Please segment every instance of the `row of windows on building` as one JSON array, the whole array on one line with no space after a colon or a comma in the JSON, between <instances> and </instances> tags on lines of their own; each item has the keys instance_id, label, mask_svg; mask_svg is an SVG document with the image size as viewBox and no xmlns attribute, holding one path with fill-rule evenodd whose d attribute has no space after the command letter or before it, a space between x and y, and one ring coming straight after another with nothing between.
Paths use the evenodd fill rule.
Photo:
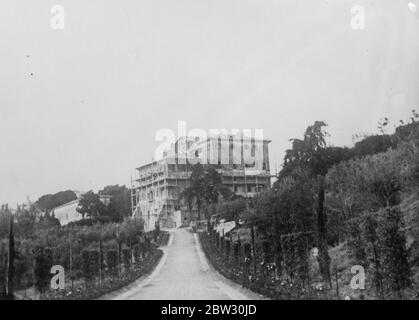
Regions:
<instances>
[{"instance_id":1,"label":"row of windows on building","mask_svg":"<svg viewBox=\"0 0 419 320\"><path fill-rule=\"evenodd\" d=\"M140 192L139 195L140 200L145 200L152 201L159 198L175 199L179 199L180 193L178 188L156 188L145 192ZM260 192L264 189L264 185L257 185L251 184L253 185L242 185L228 186L232 192L240 194L246 193L253 193Z\"/></svg>"}]
</instances>

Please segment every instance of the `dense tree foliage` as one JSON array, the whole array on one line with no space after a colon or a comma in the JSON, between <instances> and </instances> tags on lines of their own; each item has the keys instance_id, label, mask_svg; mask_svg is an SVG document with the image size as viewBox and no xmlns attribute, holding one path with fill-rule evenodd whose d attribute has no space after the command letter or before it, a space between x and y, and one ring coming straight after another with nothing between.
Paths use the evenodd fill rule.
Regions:
<instances>
[{"instance_id":1,"label":"dense tree foliage","mask_svg":"<svg viewBox=\"0 0 419 320\"><path fill-rule=\"evenodd\" d=\"M37 200L35 204L39 210L44 211L48 211L54 208L62 205L69 202L77 199L77 196L75 192L70 190L66 190L68 191L61 191L55 194L51 194L45 195L41 197Z\"/></svg>"},{"instance_id":2,"label":"dense tree foliage","mask_svg":"<svg viewBox=\"0 0 419 320\"><path fill-rule=\"evenodd\" d=\"M193 166L190 179L190 185L182 191L181 196L182 197L191 211L195 206L198 214L197 219L201 220L201 213L205 206L204 212L207 219L209 219L213 205L218 203L220 198L229 200L232 196L232 192L222 184L222 178L215 168L211 167L205 170L203 166L199 163Z\"/></svg>"},{"instance_id":3,"label":"dense tree foliage","mask_svg":"<svg viewBox=\"0 0 419 320\"><path fill-rule=\"evenodd\" d=\"M100 200L100 196L92 191L89 191L83 195L79 203L77 210L84 217L88 217L93 219L101 217L106 215L107 208L105 204Z\"/></svg>"},{"instance_id":4,"label":"dense tree foliage","mask_svg":"<svg viewBox=\"0 0 419 320\"><path fill-rule=\"evenodd\" d=\"M283 166L272 189L261 194L255 199L245 199L237 201L221 201L214 210L219 220L236 221L236 229L226 236L237 257L237 249L250 245L250 258L255 267L253 274L255 281L268 280L258 279L258 275L275 271L275 277L270 278L276 288L275 281L280 281L284 295L312 297L314 285L321 275L322 282L339 294L339 286L346 286L351 265L361 265L366 269L368 286L365 291L368 297L385 298L404 298L410 294L410 287L419 285L413 281L412 273L419 264L419 220L417 216L419 204L419 117L414 111L409 123L401 122L393 134L386 134L385 129L390 123L388 119L380 124L381 134L367 136L350 148L343 148L328 145L324 122L318 121L307 128L302 139L291 139L291 149L286 151ZM227 240L212 236L218 248ZM273 268L265 261L274 261ZM244 275L249 271L243 267ZM259 259L261 267L255 263ZM241 269L242 263L236 266Z\"/></svg>"},{"instance_id":5,"label":"dense tree foliage","mask_svg":"<svg viewBox=\"0 0 419 320\"><path fill-rule=\"evenodd\" d=\"M99 195L111 196L109 207L108 205L107 214L111 221L116 222L121 222L125 217L129 217L131 214L131 190L124 186L114 185L106 186L103 190L99 191Z\"/></svg>"}]
</instances>

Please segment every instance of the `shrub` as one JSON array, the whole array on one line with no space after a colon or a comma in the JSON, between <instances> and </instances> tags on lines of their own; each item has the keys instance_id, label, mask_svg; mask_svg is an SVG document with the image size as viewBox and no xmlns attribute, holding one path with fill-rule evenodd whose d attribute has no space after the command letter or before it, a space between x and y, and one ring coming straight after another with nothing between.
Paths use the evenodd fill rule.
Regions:
<instances>
[{"instance_id":1,"label":"shrub","mask_svg":"<svg viewBox=\"0 0 419 320\"><path fill-rule=\"evenodd\" d=\"M6 288L7 266L7 252L5 247L5 243L3 242L4 243L0 243L0 296L5 296L7 292Z\"/></svg>"},{"instance_id":2,"label":"shrub","mask_svg":"<svg viewBox=\"0 0 419 320\"><path fill-rule=\"evenodd\" d=\"M100 263L99 258L100 260L100 255L99 251L95 250L90 250L89 253L89 260L91 271L92 276L95 277L99 274L100 268Z\"/></svg>"},{"instance_id":3,"label":"shrub","mask_svg":"<svg viewBox=\"0 0 419 320\"><path fill-rule=\"evenodd\" d=\"M133 246L133 253L135 261L136 266L138 264L139 264L141 257L141 249L139 244L137 244Z\"/></svg>"},{"instance_id":4,"label":"shrub","mask_svg":"<svg viewBox=\"0 0 419 320\"><path fill-rule=\"evenodd\" d=\"M408 252L406 249L406 237L401 218L401 212L399 207L386 208L380 212L382 221L379 228L379 233L382 240L382 256L384 269L386 288L387 292L396 292L399 298L402 298L402 290L403 290L411 286L411 270L408 261Z\"/></svg>"},{"instance_id":5,"label":"shrub","mask_svg":"<svg viewBox=\"0 0 419 320\"><path fill-rule=\"evenodd\" d=\"M35 286L38 291L42 293L48 288L50 281L50 271L53 264L52 255L52 250L49 248L44 248L40 247L42 248L38 248L35 258L34 277L35 275Z\"/></svg>"},{"instance_id":6,"label":"shrub","mask_svg":"<svg viewBox=\"0 0 419 320\"><path fill-rule=\"evenodd\" d=\"M108 269L109 274L113 276L119 275L118 274L118 251L116 250L107 250L106 255L106 261Z\"/></svg>"},{"instance_id":7,"label":"shrub","mask_svg":"<svg viewBox=\"0 0 419 320\"><path fill-rule=\"evenodd\" d=\"M131 250L128 248L123 248L122 253L122 260L125 270L129 270L131 265Z\"/></svg>"},{"instance_id":8,"label":"shrub","mask_svg":"<svg viewBox=\"0 0 419 320\"><path fill-rule=\"evenodd\" d=\"M360 220L360 229L362 236L361 240L366 248L365 253L366 258L365 263L368 268L372 271L372 283L374 284L376 293L380 298L396 293L401 299L403 290L411 286L411 271L408 260L408 252L406 248L406 237L401 218L401 212L399 206L382 209L376 212L365 212Z\"/></svg>"},{"instance_id":9,"label":"shrub","mask_svg":"<svg viewBox=\"0 0 419 320\"><path fill-rule=\"evenodd\" d=\"M90 258L90 254L89 250L83 250L82 253L82 273L86 284L90 284L91 283L93 279L93 275L91 267Z\"/></svg>"}]
</instances>

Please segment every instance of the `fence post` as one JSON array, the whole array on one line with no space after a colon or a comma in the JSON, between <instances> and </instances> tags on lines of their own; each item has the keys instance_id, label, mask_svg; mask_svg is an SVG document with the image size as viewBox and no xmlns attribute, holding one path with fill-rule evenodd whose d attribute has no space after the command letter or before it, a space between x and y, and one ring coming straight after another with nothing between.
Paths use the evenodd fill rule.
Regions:
<instances>
[{"instance_id":1,"label":"fence post","mask_svg":"<svg viewBox=\"0 0 419 320\"><path fill-rule=\"evenodd\" d=\"M103 278L103 246L102 241L100 238L99 245L99 279L101 285Z\"/></svg>"},{"instance_id":2,"label":"fence post","mask_svg":"<svg viewBox=\"0 0 419 320\"><path fill-rule=\"evenodd\" d=\"M255 240L255 238L254 225L252 222L251 231L251 237L253 253L253 258L254 274L256 280L257 274L256 255Z\"/></svg>"}]
</instances>

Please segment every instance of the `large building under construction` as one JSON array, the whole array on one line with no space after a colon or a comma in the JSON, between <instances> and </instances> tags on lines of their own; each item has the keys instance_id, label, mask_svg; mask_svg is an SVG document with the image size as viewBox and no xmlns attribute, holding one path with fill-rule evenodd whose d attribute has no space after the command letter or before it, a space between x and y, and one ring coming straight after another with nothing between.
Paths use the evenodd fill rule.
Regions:
<instances>
[{"instance_id":1,"label":"large building under construction","mask_svg":"<svg viewBox=\"0 0 419 320\"><path fill-rule=\"evenodd\" d=\"M270 171L268 146L269 140L228 135L205 138L204 140L187 138L179 138L163 155L162 159L150 163L137 168L136 177L132 184L132 208L133 216L142 217L145 223L146 230L153 230L157 222L162 227L178 227L187 223L194 218L193 213L187 212L186 206L182 205L181 192L189 186L192 169L193 165L200 161L205 171L210 166L216 169L222 177L222 183L236 194L245 197L253 197L258 193L270 186Z\"/></svg>"}]
</instances>

